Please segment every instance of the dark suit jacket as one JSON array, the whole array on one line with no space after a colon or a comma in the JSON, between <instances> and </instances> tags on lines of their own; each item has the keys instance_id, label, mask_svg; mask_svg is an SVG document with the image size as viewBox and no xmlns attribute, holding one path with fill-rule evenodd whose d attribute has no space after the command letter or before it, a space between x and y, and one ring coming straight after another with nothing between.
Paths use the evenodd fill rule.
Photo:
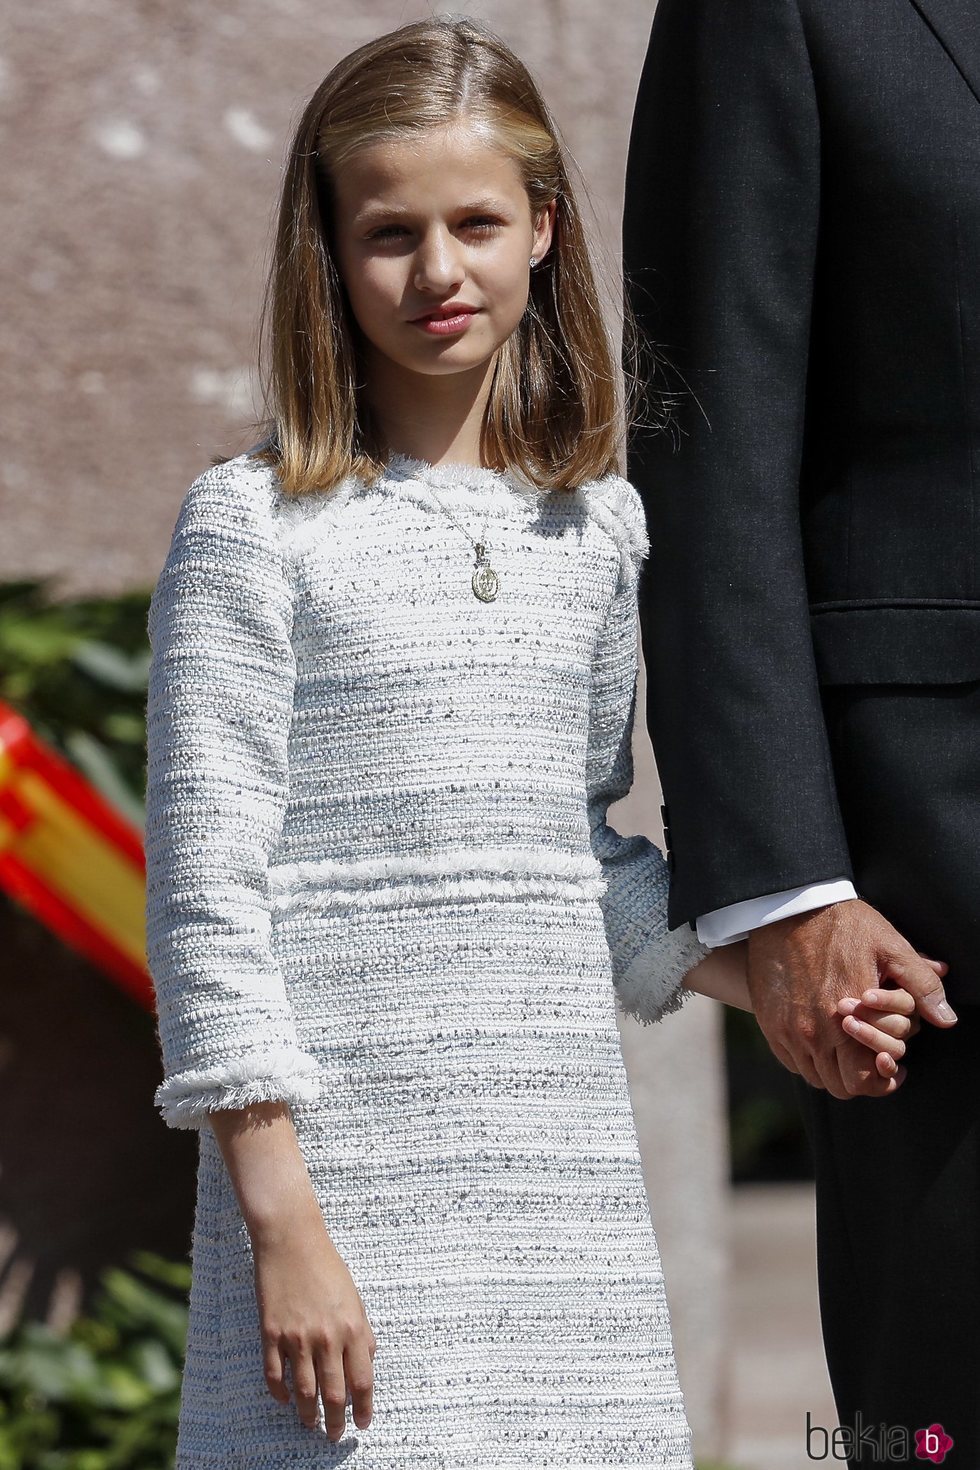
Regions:
<instances>
[{"instance_id":1,"label":"dark suit jacket","mask_svg":"<svg viewBox=\"0 0 980 1470\"><path fill-rule=\"evenodd\" d=\"M670 927L738 900L853 872L838 803L821 701L822 684L952 682L980 677L980 0L660 0L638 94L627 166L623 258L626 298L669 366L653 375L651 392L681 389L674 433L632 432L626 469L647 503L652 552L640 588L650 730L665 794L672 867Z\"/></svg>"}]
</instances>

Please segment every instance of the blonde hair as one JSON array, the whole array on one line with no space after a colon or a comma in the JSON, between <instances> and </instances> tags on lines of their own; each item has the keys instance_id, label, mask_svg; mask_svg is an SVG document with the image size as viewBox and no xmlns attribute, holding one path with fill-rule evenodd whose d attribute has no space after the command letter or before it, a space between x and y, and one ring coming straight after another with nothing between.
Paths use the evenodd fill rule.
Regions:
<instances>
[{"instance_id":1,"label":"blonde hair","mask_svg":"<svg viewBox=\"0 0 980 1470\"><path fill-rule=\"evenodd\" d=\"M436 18L405 25L362 46L343 58L321 82L304 109L291 143L281 193L272 259L259 322L259 369L264 418L254 423L264 438L254 456L274 466L286 495L332 488L352 474L373 482L388 455L363 390L364 373L356 324L337 269L329 229L333 174L358 150L381 142L398 141L462 119L474 122L517 164L534 217L554 198L556 207L552 245L530 277L528 308L516 329L498 351L481 433L482 458L495 469L515 470L541 488L569 489L616 471L623 422L618 386L622 375L603 321L590 255L557 128L532 77L510 48L481 23L465 17ZM633 321L624 302L624 332L634 335Z\"/></svg>"}]
</instances>

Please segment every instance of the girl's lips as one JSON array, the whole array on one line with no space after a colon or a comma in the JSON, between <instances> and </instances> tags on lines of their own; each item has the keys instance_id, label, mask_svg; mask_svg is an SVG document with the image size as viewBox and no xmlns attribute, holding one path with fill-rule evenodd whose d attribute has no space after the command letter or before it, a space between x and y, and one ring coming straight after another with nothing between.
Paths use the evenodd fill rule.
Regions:
<instances>
[{"instance_id":1,"label":"girl's lips","mask_svg":"<svg viewBox=\"0 0 980 1470\"><path fill-rule=\"evenodd\" d=\"M448 335L457 333L466 329L476 313L476 309L461 312L455 316L449 317L429 316L415 319L413 324L434 335Z\"/></svg>"}]
</instances>

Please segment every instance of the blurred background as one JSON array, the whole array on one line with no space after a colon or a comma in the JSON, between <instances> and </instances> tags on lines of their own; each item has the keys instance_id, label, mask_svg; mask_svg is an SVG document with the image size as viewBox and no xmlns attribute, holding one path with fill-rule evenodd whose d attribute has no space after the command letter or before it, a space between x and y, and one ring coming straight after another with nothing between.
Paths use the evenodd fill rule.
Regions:
<instances>
[{"instance_id":1,"label":"blurred background","mask_svg":"<svg viewBox=\"0 0 980 1470\"><path fill-rule=\"evenodd\" d=\"M0 43L0 124L4 146L0 389L4 405L0 485L0 1305L0 1470L154 1470L172 1463L198 1138L165 1128L151 1102L160 1073L141 934L147 604L184 490L216 454L234 455L252 444L257 316L286 141L309 94L340 57L377 33L446 9L396 0L262 0L129 0L40 0L5 15ZM698 996L661 1027L622 1022L623 1042L699 1469L784 1470L806 1462L806 1422L836 1424L820 1338L810 1160L788 1073L775 1061L752 1018ZM453 9L486 21L524 58L545 92L584 188L612 330L618 334L620 209L632 108L654 9L649 0L487 0ZM662 840L656 773L645 730L636 729L637 785L611 816L618 827Z\"/></svg>"}]
</instances>

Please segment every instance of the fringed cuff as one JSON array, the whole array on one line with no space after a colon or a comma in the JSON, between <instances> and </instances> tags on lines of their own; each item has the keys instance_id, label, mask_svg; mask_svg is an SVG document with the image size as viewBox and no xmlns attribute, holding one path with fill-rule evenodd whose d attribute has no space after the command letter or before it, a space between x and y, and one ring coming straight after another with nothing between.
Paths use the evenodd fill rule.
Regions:
<instances>
[{"instance_id":1,"label":"fringed cuff","mask_svg":"<svg viewBox=\"0 0 980 1470\"><path fill-rule=\"evenodd\" d=\"M316 1060L297 1048L288 1046L249 1053L229 1058L216 1066L184 1071L165 1079L156 1089L154 1099L166 1124L173 1128L190 1129L205 1126L210 1112L223 1109L241 1109L258 1102L282 1100L291 1105L316 1101L320 1093L320 1074Z\"/></svg>"},{"instance_id":2,"label":"fringed cuff","mask_svg":"<svg viewBox=\"0 0 980 1470\"><path fill-rule=\"evenodd\" d=\"M694 992L681 983L691 969L710 953L710 948L699 941L695 932L685 925L680 929L666 932L637 954L616 980L615 991L619 1010L642 1024L652 1024L661 1020L665 1015L680 1010Z\"/></svg>"}]
</instances>

